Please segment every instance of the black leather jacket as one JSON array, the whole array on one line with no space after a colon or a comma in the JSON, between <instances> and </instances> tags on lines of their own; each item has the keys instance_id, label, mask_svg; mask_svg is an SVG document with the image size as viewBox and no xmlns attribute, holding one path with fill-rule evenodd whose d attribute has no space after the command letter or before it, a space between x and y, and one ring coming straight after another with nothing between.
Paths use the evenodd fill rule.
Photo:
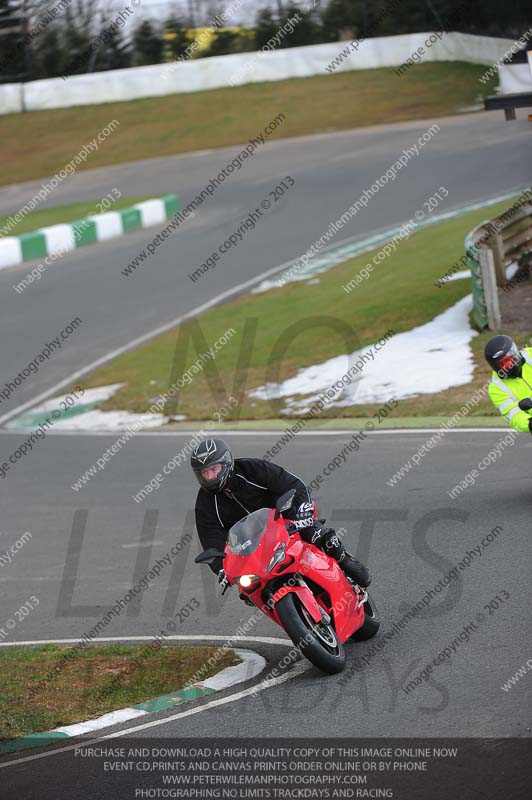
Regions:
<instances>
[{"instance_id":1,"label":"black leather jacket","mask_svg":"<svg viewBox=\"0 0 532 800\"><path fill-rule=\"evenodd\" d=\"M289 511L283 513L283 517L293 519L301 503L312 501L310 491L302 480L292 473L277 465L260 459L246 458L237 458L234 463L234 473L221 493L211 493L201 488L198 493L195 510L196 527L203 549L211 547L223 550L229 529L237 522L251 512L264 507L273 508L278 498L291 489L296 489L293 505ZM213 572L218 572L222 565L222 559L210 565Z\"/></svg>"}]
</instances>

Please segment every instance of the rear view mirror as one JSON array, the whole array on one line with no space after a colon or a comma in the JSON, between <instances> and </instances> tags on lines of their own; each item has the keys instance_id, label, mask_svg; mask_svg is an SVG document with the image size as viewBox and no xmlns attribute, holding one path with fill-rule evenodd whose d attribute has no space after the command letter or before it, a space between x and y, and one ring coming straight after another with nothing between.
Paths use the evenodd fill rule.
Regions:
<instances>
[{"instance_id":1,"label":"rear view mirror","mask_svg":"<svg viewBox=\"0 0 532 800\"><path fill-rule=\"evenodd\" d=\"M195 563L204 563L211 564L217 558L225 558L225 553L216 549L211 547L206 550L200 554L194 559Z\"/></svg>"},{"instance_id":2,"label":"rear view mirror","mask_svg":"<svg viewBox=\"0 0 532 800\"><path fill-rule=\"evenodd\" d=\"M296 489L292 489L279 497L275 506L275 512L274 519L277 520L282 512L289 510L292 507L294 498L296 493Z\"/></svg>"}]
</instances>

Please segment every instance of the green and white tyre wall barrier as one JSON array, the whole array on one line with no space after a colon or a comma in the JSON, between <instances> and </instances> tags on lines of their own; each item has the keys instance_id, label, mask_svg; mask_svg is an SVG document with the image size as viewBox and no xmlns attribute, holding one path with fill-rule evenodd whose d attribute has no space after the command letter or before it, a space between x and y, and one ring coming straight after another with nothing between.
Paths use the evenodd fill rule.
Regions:
<instances>
[{"instance_id":1,"label":"green and white tyre wall barrier","mask_svg":"<svg viewBox=\"0 0 532 800\"><path fill-rule=\"evenodd\" d=\"M177 195L168 195L163 197L148 200L118 211L111 211L68 223L44 227L30 233L0 238L0 268L12 266L28 261L52 255L57 256L80 247L121 236L130 231L159 224L175 214L179 209L179 199Z\"/></svg>"}]
</instances>

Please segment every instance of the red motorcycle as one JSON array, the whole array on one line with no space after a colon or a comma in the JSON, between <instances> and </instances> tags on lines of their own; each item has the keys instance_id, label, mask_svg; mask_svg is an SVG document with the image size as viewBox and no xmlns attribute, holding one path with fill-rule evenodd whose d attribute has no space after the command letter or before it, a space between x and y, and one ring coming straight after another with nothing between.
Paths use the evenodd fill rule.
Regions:
<instances>
[{"instance_id":1,"label":"red motorcycle","mask_svg":"<svg viewBox=\"0 0 532 800\"><path fill-rule=\"evenodd\" d=\"M367 591L362 589L344 574L337 562L317 547L303 541L290 521L282 518L281 514L292 506L295 489L278 498L275 509L262 508L247 515L230 529L224 553L211 547L196 557L195 563L211 563L215 558L224 557L225 586L222 595L230 585L237 585L242 593L267 616L283 628L291 640L311 663L328 674L341 672L345 665L344 643L349 639L360 641L368 639L377 633L380 623L376 609Z\"/></svg>"}]
</instances>

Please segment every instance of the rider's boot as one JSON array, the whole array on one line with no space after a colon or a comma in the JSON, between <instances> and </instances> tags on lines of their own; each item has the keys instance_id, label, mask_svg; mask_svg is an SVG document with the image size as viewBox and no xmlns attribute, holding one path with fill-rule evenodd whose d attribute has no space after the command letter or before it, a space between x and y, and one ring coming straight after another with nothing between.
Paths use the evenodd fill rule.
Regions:
<instances>
[{"instance_id":1,"label":"rider's boot","mask_svg":"<svg viewBox=\"0 0 532 800\"><path fill-rule=\"evenodd\" d=\"M370 585L372 578L366 566L361 562L346 551L334 529L330 528L328 529L322 529L319 545L324 551L338 562L345 575L351 579L362 588L366 588Z\"/></svg>"},{"instance_id":2,"label":"rider's boot","mask_svg":"<svg viewBox=\"0 0 532 800\"><path fill-rule=\"evenodd\" d=\"M362 588L367 588L371 584L372 578L366 566L361 562L347 552L344 547L344 552L337 560L344 573Z\"/></svg>"}]
</instances>

